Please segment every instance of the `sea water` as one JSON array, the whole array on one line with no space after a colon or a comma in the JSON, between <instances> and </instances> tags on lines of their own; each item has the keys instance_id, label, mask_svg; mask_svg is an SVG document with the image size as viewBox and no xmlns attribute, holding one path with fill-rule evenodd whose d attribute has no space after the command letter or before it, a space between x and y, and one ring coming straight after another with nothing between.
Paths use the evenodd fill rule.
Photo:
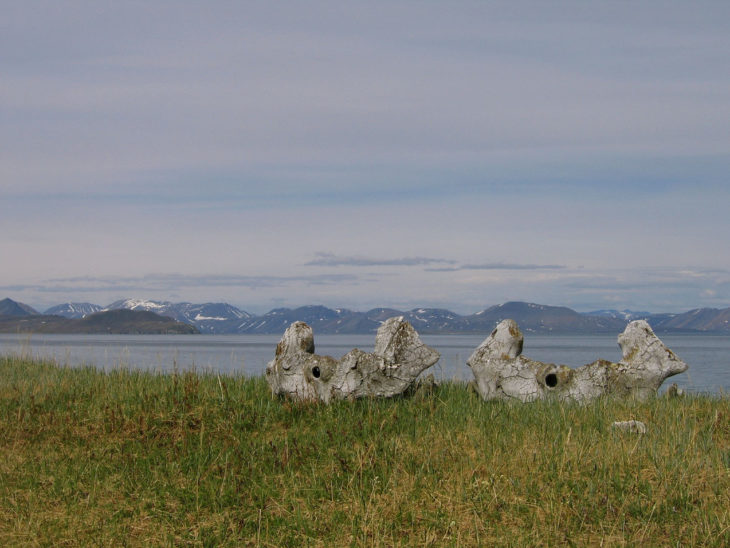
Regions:
<instances>
[{"instance_id":1,"label":"sea water","mask_svg":"<svg viewBox=\"0 0 730 548\"><path fill-rule=\"evenodd\" d=\"M229 374L262 375L268 361L273 358L280 335L18 335L0 334L0 353L52 360L63 366L90 365L105 370L117 368L132 368L166 373L193 370ZM683 389L698 392L730 392L730 335L660 334L660 339L690 366L687 372L671 378L665 385L675 382ZM551 335L526 333L523 354L535 360L577 367L601 358L613 361L620 360L621 354L614 335ZM485 336L471 334L435 335L421 334L422 341L440 351L442 359L425 373L433 373L437 379L473 380L473 375L465 362ZM339 358L355 347L367 352L374 348L374 335L315 335L316 353Z\"/></svg>"}]
</instances>

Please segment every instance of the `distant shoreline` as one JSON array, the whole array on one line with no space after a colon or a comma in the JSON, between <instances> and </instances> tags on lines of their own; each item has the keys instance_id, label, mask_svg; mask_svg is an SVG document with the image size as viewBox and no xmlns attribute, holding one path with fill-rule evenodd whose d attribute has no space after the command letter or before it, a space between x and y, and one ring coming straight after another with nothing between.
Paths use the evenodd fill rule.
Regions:
<instances>
[{"instance_id":1,"label":"distant shoreline","mask_svg":"<svg viewBox=\"0 0 730 548\"><path fill-rule=\"evenodd\" d=\"M194 326L148 312L123 310L114 310L91 315L81 319L73 319L50 315L4 316L0 316L0 333L51 334L200 334Z\"/></svg>"}]
</instances>

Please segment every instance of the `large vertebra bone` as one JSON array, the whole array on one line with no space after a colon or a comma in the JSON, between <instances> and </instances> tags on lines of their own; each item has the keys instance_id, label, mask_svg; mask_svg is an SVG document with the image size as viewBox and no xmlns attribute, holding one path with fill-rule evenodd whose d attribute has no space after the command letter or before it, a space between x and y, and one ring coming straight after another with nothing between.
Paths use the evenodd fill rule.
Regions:
<instances>
[{"instance_id":1,"label":"large vertebra bone","mask_svg":"<svg viewBox=\"0 0 730 548\"><path fill-rule=\"evenodd\" d=\"M516 399L526 402L553 396L565 400L585 401L604 395L613 395L643 399L655 393L665 379L687 370L688 366L663 344L646 321L640 320L629 323L623 333L617 337L624 358L616 364L602 359L572 370L567 366L538 362L522 356L523 336L515 322L508 319L501 322L484 342L478 347L467 361L474 374L478 392L485 400L496 399Z\"/></svg>"},{"instance_id":2,"label":"large vertebra bone","mask_svg":"<svg viewBox=\"0 0 730 548\"><path fill-rule=\"evenodd\" d=\"M305 322L294 322L286 331L277 346L275 357L266 367L266 377L274 395L283 395L300 400L320 400L328 403L331 399L357 398L366 396L389 397L403 393L423 371L438 361L440 354L435 350L423 344L414 328L401 317L393 317L384 322L377 332L374 352L368 353L353 349L339 360L314 354L313 330Z\"/></svg>"}]
</instances>

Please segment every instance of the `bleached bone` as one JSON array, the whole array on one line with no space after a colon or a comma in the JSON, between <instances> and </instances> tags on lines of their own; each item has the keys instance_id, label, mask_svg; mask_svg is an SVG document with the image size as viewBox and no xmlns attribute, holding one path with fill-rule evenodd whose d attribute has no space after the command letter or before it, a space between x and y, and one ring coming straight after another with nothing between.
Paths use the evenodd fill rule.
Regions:
<instances>
[{"instance_id":1,"label":"bleached bone","mask_svg":"<svg viewBox=\"0 0 730 548\"><path fill-rule=\"evenodd\" d=\"M613 395L643 399L655 393L666 378L686 371L688 366L663 344L646 321L639 320L629 323L623 333L618 336L618 343L622 350L623 358L618 364L601 359L573 370L566 366L540 362L522 356L523 336L515 322L509 319L501 322L484 342L478 347L467 361L475 376L477 390L483 399L516 399L527 402L553 396L563 400L585 401L604 395Z\"/></svg>"},{"instance_id":2,"label":"bleached bone","mask_svg":"<svg viewBox=\"0 0 730 548\"><path fill-rule=\"evenodd\" d=\"M332 399L356 398L369 396L380 397L391 397L402 393L412 385L420 373L438 361L440 353L422 343L415 329L401 317L387 319L377 331L374 351L368 354L355 348L338 360L328 356L316 355L312 328L304 322L294 322L286 331L277 346L275 358L266 365L266 377L274 395L283 395L299 400L319 400L328 402Z\"/></svg>"}]
</instances>

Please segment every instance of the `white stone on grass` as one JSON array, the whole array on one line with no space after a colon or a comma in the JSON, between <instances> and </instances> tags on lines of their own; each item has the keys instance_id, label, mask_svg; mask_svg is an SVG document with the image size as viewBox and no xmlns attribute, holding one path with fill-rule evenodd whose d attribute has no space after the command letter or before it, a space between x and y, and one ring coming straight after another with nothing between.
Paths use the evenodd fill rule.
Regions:
<instances>
[{"instance_id":1,"label":"white stone on grass","mask_svg":"<svg viewBox=\"0 0 730 548\"><path fill-rule=\"evenodd\" d=\"M612 423L612 427L616 429L622 430L628 432L640 434L646 434L647 430L646 426L643 422L636 420L629 420L627 421L616 421Z\"/></svg>"}]
</instances>

